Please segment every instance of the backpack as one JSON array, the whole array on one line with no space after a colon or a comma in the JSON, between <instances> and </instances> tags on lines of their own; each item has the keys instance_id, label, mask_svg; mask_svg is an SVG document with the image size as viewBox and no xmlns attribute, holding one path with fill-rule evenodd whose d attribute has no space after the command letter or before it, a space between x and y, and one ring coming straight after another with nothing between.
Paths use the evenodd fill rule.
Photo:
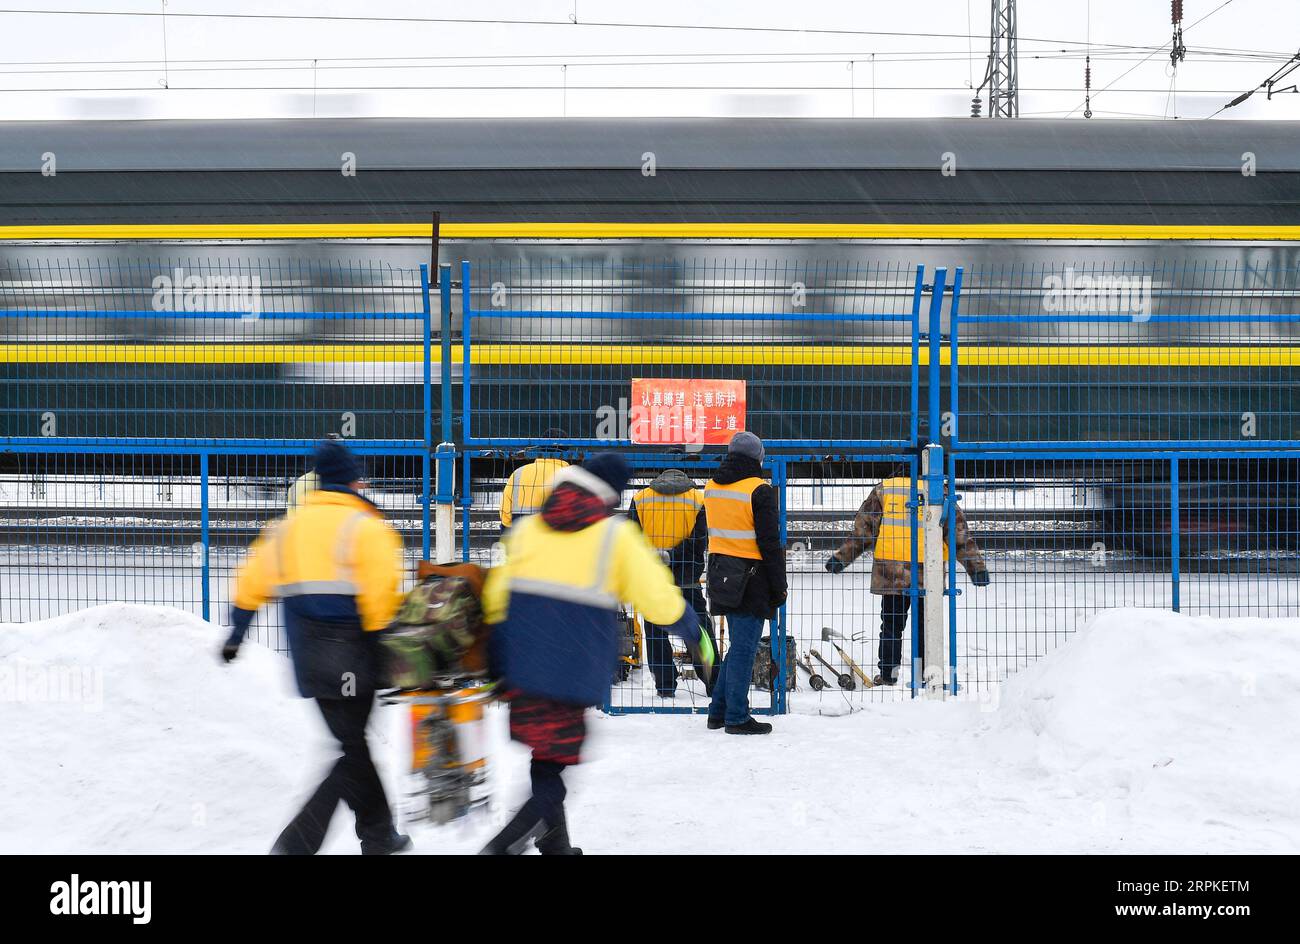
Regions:
<instances>
[{"instance_id":1,"label":"backpack","mask_svg":"<svg viewBox=\"0 0 1300 944\"><path fill-rule=\"evenodd\" d=\"M474 583L468 576L430 573L424 576L406 596L393 622L380 636L385 651L390 683L397 688L416 689L436 687L439 679L478 673L482 666L467 663L467 656L483 635L482 611Z\"/></svg>"}]
</instances>

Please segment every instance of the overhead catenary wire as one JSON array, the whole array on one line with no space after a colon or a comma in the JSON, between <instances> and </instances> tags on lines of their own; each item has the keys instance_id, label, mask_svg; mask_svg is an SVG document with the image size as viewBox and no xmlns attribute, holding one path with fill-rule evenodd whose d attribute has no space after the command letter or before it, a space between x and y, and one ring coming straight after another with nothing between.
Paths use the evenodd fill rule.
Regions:
<instances>
[{"instance_id":1,"label":"overhead catenary wire","mask_svg":"<svg viewBox=\"0 0 1300 944\"><path fill-rule=\"evenodd\" d=\"M387 16L352 14L304 14L189 11L167 13L170 18L253 20L269 20L321 22L415 24L419 23L436 24L543 26L548 27L756 33L966 39L973 34L931 31L872 30L850 28L764 26L754 25L627 22L587 20L582 21L514 18ZM163 16L160 12L144 10L99 10L0 8L0 15L11 14L46 16L136 17L153 18ZM1019 37L1019 42L1083 45L1082 41ZM1109 43L1100 47L1145 50L1151 47ZM1170 44L1165 43L1153 50L1159 52ZM1234 0L1225 0L1224 7ZM972 38L984 39L983 34Z\"/></svg>"},{"instance_id":2,"label":"overhead catenary wire","mask_svg":"<svg viewBox=\"0 0 1300 944\"><path fill-rule=\"evenodd\" d=\"M1103 92L1110 91L1116 83L1134 71L1155 55L1170 46L1169 41L1156 48L1152 52L1095 93L1094 97L1100 96ZM1190 30L1219 12L1226 7L1232 4L1236 0L1224 0L1221 4L1188 26L1185 30ZM1066 117L1071 117L1082 105L1072 108Z\"/></svg>"}]
</instances>

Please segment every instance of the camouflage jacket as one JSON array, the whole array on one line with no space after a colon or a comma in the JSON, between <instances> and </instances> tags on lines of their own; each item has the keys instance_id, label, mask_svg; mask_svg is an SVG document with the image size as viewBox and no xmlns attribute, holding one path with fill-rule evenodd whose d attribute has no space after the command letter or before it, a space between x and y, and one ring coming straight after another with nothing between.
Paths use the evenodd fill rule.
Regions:
<instances>
[{"instance_id":1,"label":"camouflage jacket","mask_svg":"<svg viewBox=\"0 0 1300 944\"><path fill-rule=\"evenodd\" d=\"M873 549L879 533L883 511L881 492L878 484L861 505L855 517L853 535L841 544L832 554L847 566L867 551ZM903 592L911 585L911 561L894 561L875 558L872 568L871 592L875 594L895 594ZM979 548L969 531L962 511L958 508L956 512L956 531L955 550L958 561L970 575L987 569ZM924 565L919 561L922 551L918 534L918 549L917 586L924 586ZM945 520L944 533L947 541L947 524Z\"/></svg>"}]
</instances>

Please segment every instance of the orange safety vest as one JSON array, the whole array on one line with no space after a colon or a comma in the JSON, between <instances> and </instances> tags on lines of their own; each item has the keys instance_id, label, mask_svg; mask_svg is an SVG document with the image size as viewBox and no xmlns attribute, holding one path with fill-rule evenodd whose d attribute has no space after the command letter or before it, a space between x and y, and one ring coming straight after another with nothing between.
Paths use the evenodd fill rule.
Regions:
<instances>
[{"instance_id":1,"label":"orange safety vest","mask_svg":"<svg viewBox=\"0 0 1300 944\"><path fill-rule=\"evenodd\" d=\"M907 507L912 491L910 478L899 477L885 480L880 485L883 513L874 551L875 559L908 562L912 561L911 520L921 529L923 521L923 508L917 507L909 518ZM923 539L918 532L916 552L918 563L923 563ZM948 548L945 540L943 548L944 560L948 559Z\"/></svg>"},{"instance_id":2,"label":"orange safety vest","mask_svg":"<svg viewBox=\"0 0 1300 944\"><path fill-rule=\"evenodd\" d=\"M675 495L663 495L646 486L633 497L642 530L653 546L661 550L674 548L692 534L700 511L704 506L704 499L698 489L693 488Z\"/></svg>"},{"instance_id":3,"label":"orange safety vest","mask_svg":"<svg viewBox=\"0 0 1300 944\"><path fill-rule=\"evenodd\" d=\"M704 493L704 502L707 518L709 541L708 549L710 554L720 554L747 559L760 560L762 556L757 544L751 494L765 482L761 477L751 477L723 485L710 480L707 484Z\"/></svg>"}]
</instances>

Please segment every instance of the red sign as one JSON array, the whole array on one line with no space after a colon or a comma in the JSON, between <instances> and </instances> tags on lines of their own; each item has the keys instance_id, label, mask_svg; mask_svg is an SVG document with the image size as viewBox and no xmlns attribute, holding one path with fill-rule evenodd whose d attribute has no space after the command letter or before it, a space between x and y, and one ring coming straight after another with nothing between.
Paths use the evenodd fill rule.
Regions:
<instances>
[{"instance_id":1,"label":"red sign","mask_svg":"<svg viewBox=\"0 0 1300 944\"><path fill-rule=\"evenodd\" d=\"M734 434L745 429L746 394L744 380L660 379L633 379L629 416L629 436L632 443L663 445L677 444L722 445L729 443Z\"/></svg>"}]
</instances>

